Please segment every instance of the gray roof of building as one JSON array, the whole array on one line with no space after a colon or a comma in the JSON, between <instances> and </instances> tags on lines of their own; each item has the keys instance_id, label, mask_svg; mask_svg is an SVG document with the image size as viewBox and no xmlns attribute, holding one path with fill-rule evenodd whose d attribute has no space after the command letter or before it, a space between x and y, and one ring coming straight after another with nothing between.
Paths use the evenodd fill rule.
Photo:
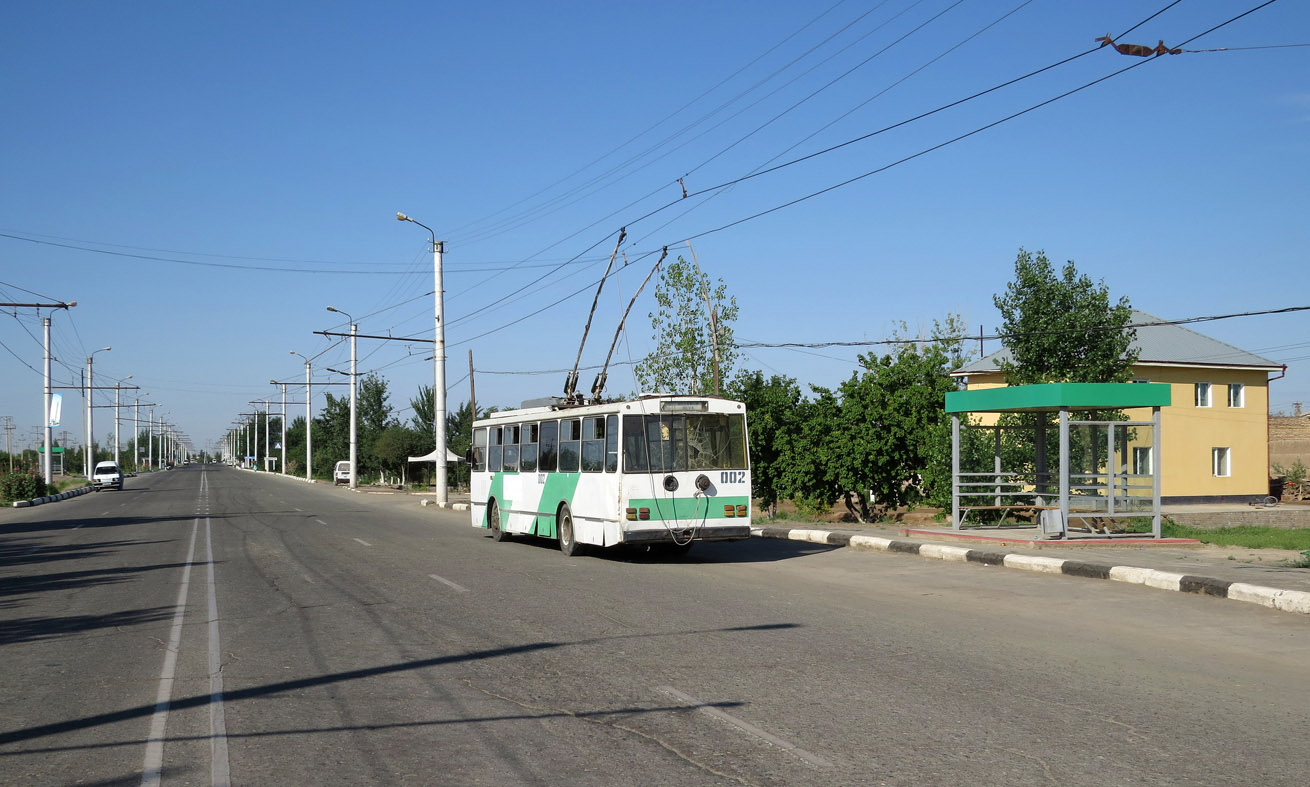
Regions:
<instances>
[{"instance_id":1,"label":"gray roof of building","mask_svg":"<svg viewBox=\"0 0 1310 787\"><path fill-rule=\"evenodd\" d=\"M1163 364L1178 364L1204 366L1232 366L1281 369L1281 364L1235 347L1175 324L1150 324L1166 322L1160 318L1134 309L1129 322L1136 327L1136 338L1132 344L1139 352L1138 365ZM1008 348L1003 348L956 370L953 374L964 374L996 371L1001 360L1008 360L1012 357Z\"/></svg>"}]
</instances>

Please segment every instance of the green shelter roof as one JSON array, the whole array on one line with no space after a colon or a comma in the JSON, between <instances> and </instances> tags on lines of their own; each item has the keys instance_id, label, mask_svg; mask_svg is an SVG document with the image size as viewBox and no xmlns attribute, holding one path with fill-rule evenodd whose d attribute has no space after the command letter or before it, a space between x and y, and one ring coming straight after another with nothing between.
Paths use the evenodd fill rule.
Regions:
<instances>
[{"instance_id":1,"label":"green shelter roof","mask_svg":"<svg viewBox=\"0 0 1310 787\"><path fill-rule=\"evenodd\" d=\"M1167 384L1135 383L1052 383L949 392L945 396L945 408L947 413L978 412L1058 411L1063 408L1090 410L1164 406L1171 405L1171 386Z\"/></svg>"}]
</instances>

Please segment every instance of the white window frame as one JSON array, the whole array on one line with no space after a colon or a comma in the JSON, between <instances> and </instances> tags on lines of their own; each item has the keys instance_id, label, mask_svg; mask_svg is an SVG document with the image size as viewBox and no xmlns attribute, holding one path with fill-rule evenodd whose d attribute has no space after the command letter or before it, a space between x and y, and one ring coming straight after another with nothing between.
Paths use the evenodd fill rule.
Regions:
<instances>
[{"instance_id":1,"label":"white window frame","mask_svg":"<svg viewBox=\"0 0 1310 787\"><path fill-rule=\"evenodd\" d=\"M1214 477L1231 477L1232 473L1232 466L1231 449L1228 447L1212 447L1212 473Z\"/></svg>"},{"instance_id":2,"label":"white window frame","mask_svg":"<svg viewBox=\"0 0 1310 787\"><path fill-rule=\"evenodd\" d=\"M1237 383L1230 383L1227 385L1228 393L1228 406L1231 408L1245 408L1245 385Z\"/></svg>"},{"instance_id":3,"label":"white window frame","mask_svg":"<svg viewBox=\"0 0 1310 787\"><path fill-rule=\"evenodd\" d=\"M1196 382L1194 385L1194 403L1197 408L1210 408L1212 405L1212 386L1210 382Z\"/></svg>"},{"instance_id":4,"label":"white window frame","mask_svg":"<svg viewBox=\"0 0 1310 787\"><path fill-rule=\"evenodd\" d=\"M1136 446L1132 448L1132 475L1153 475L1153 446Z\"/></svg>"}]
</instances>

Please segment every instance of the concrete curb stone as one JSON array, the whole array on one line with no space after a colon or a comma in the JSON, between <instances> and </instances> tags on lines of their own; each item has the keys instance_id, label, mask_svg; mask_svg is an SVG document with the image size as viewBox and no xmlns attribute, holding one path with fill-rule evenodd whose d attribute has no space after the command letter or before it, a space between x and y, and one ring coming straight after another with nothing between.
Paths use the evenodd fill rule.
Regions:
<instances>
[{"instance_id":1,"label":"concrete curb stone","mask_svg":"<svg viewBox=\"0 0 1310 787\"><path fill-rule=\"evenodd\" d=\"M757 537L808 542L833 546L870 549L956 562L970 562L1049 574L1057 574L1094 579L1106 579L1165 590L1192 593L1246 602L1276 610L1310 615L1310 592L1272 588L1210 577L1176 573L1141 567L1112 565L991 550L983 550L939 544L800 528L752 527L752 535Z\"/></svg>"}]
</instances>

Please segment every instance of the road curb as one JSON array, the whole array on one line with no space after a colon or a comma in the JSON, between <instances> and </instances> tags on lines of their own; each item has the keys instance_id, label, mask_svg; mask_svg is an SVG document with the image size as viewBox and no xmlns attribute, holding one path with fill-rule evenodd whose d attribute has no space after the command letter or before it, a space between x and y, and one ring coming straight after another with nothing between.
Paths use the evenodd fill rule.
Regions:
<instances>
[{"instance_id":1,"label":"road curb","mask_svg":"<svg viewBox=\"0 0 1310 787\"><path fill-rule=\"evenodd\" d=\"M27 500L15 501L10 504L14 508L20 508L36 506L48 503L57 502L85 494L92 491L93 487L87 486L33 499Z\"/></svg>"},{"instance_id":2,"label":"road curb","mask_svg":"<svg viewBox=\"0 0 1310 787\"><path fill-rule=\"evenodd\" d=\"M1168 572L1143 567L1098 564L1075 560L1029 555L992 549L984 550L939 544L800 528L752 527L752 535L757 537L808 542L833 546L917 555L938 560L978 563L1041 573L1117 581L1165 590L1211 596L1250 603L1276 610L1310 615L1310 592L1271 588L1209 577Z\"/></svg>"}]
</instances>

